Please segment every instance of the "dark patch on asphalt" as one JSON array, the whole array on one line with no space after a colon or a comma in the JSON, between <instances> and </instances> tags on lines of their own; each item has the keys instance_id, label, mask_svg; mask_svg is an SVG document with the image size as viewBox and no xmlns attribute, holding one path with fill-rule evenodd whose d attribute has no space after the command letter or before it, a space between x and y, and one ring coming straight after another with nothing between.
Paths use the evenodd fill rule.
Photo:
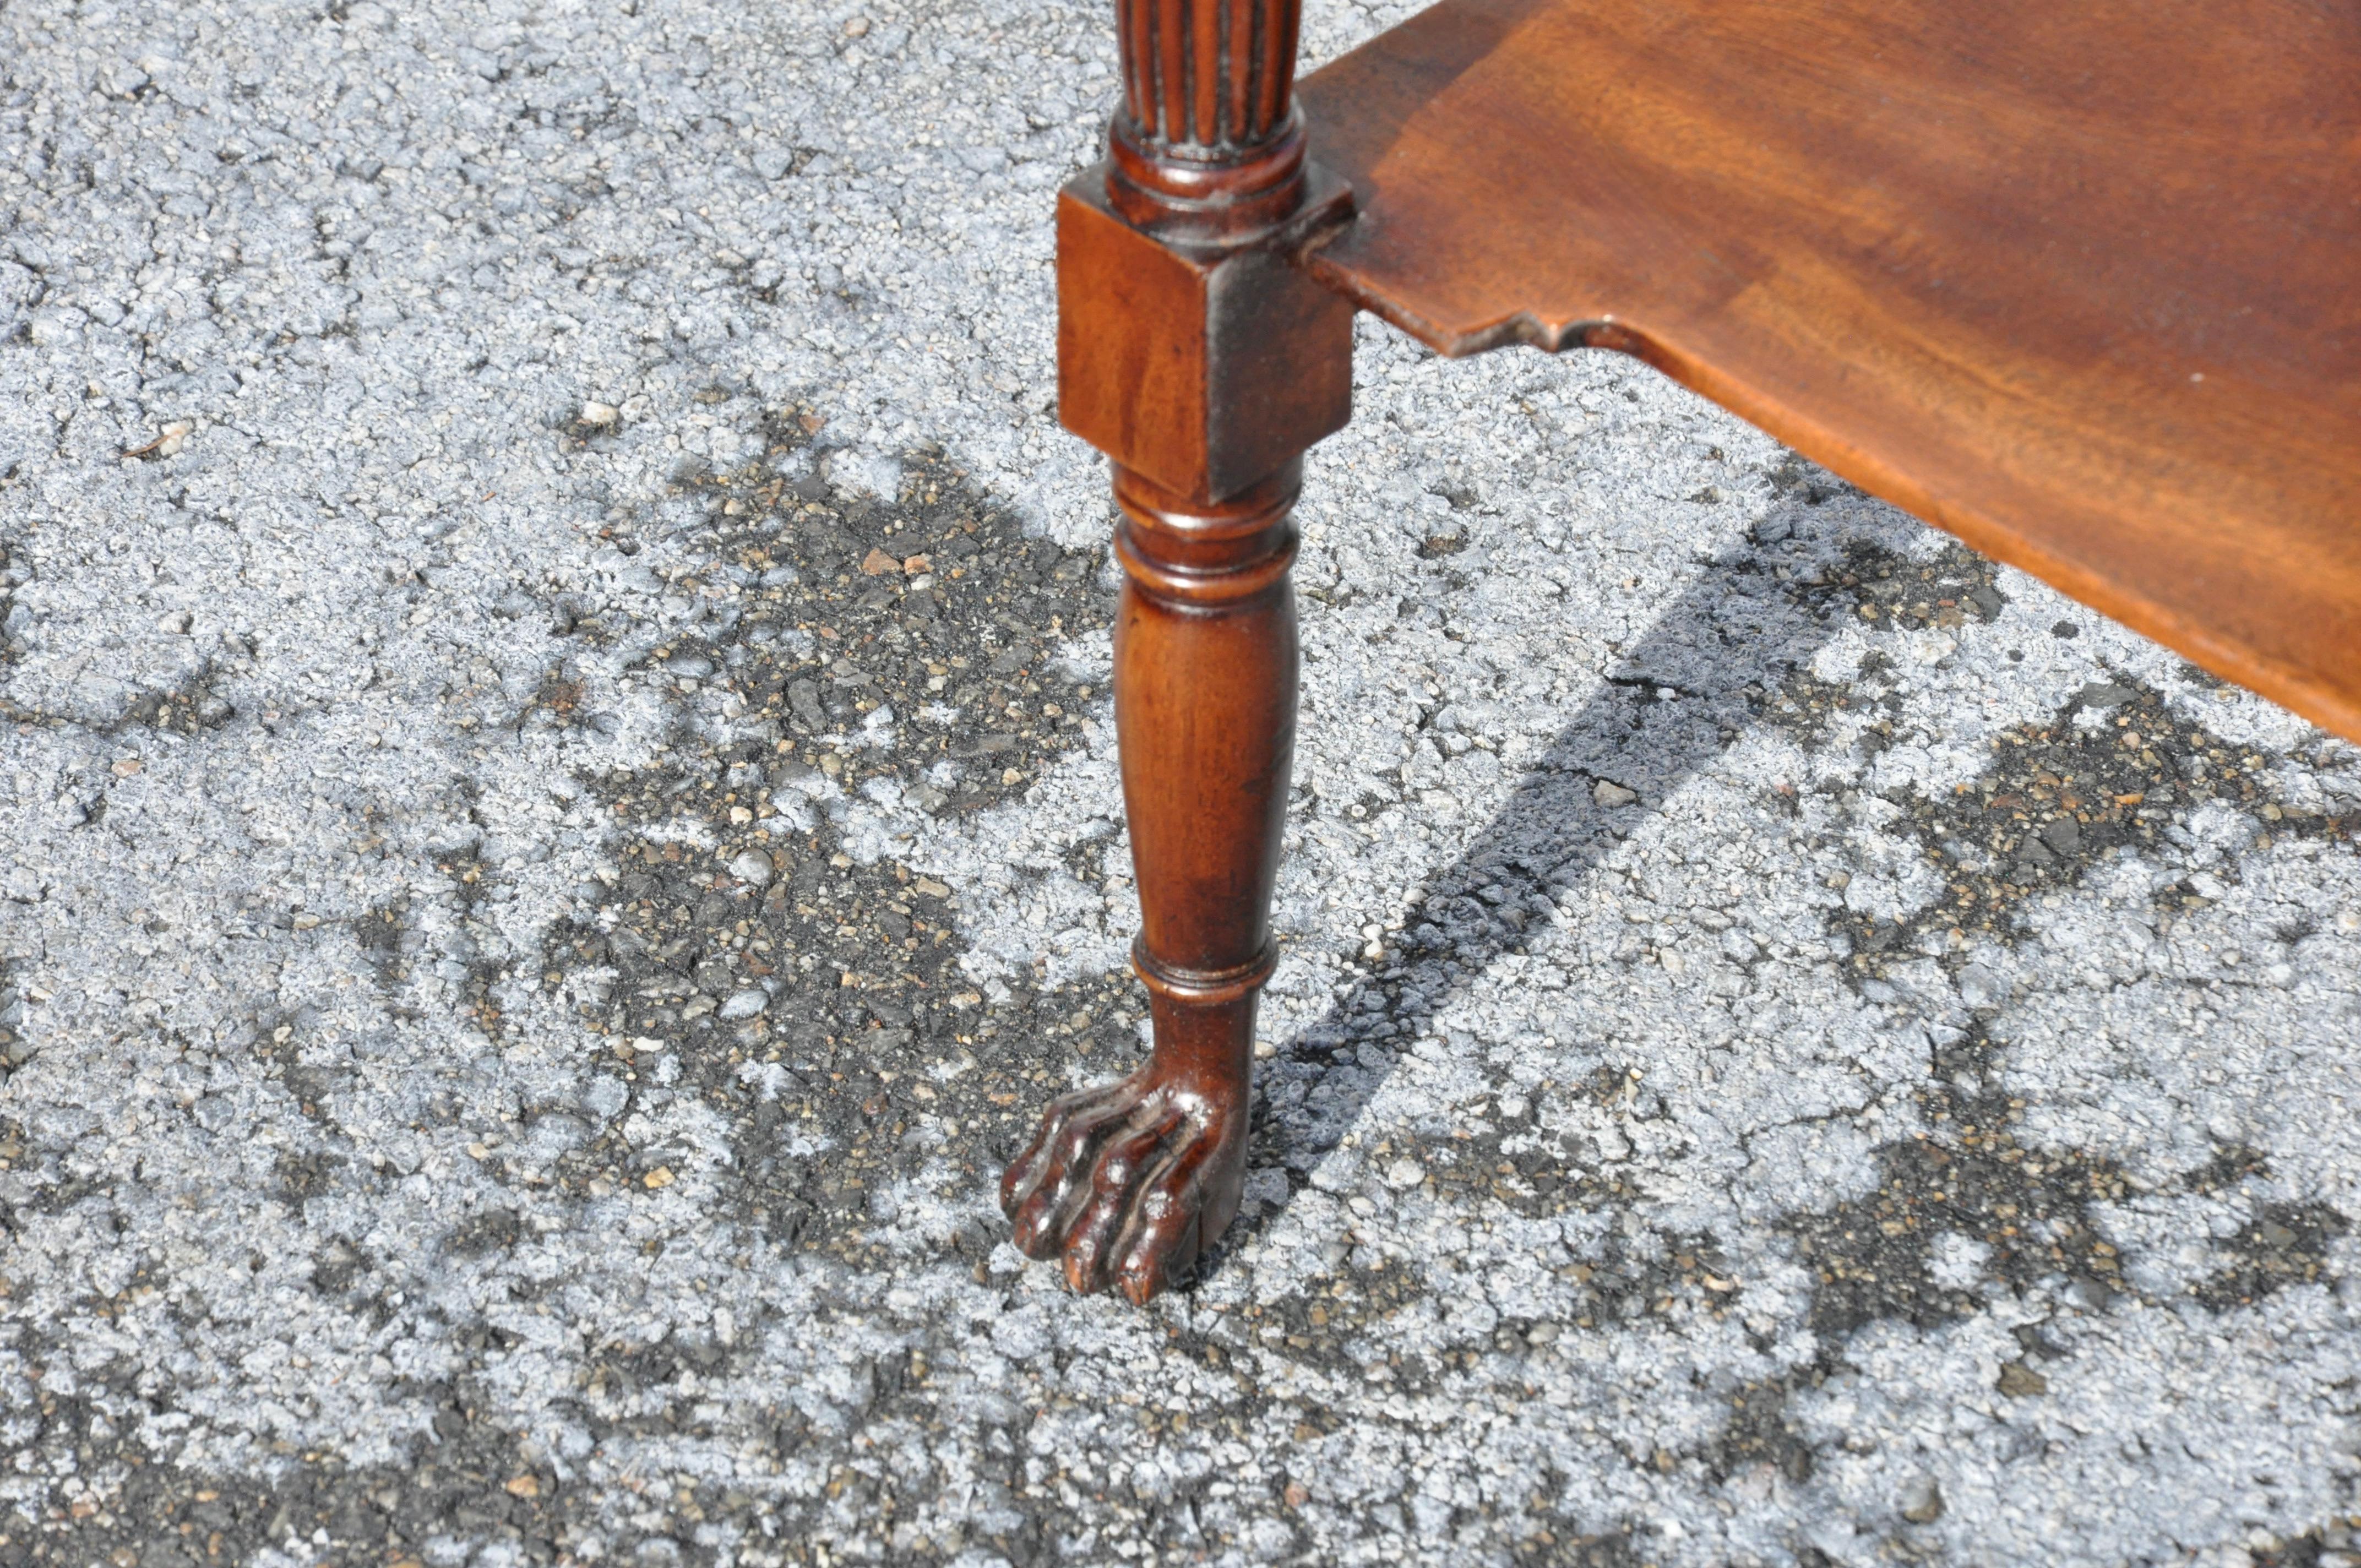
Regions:
<instances>
[{"instance_id":1,"label":"dark patch on asphalt","mask_svg":"<svg viewBox=\"0 0 2361 1568\"><path fill-rule=\"evenodd\" d=\"M2022 1289L2047 1275L2068 1275L2094 1310L2123 1290L2118 1260L2087 1219L2091 1201L2125 1196L2121 1177L2107 1163L2073 1153L2048 1156L2017 1147L2006 1130L1967 1125L1957 1146L1929 1139L1888 1146L1877 1155L1881 1180L1875 1192L1821 1212L1792 1217L1782 1226L1795 1237L1796 1255L1818 1278L1810 1319L1815 1332L1841 1337L1874 1320L1896 1318L1925 1327L1971 1313L1981 1302L1977 1291L1946 1287L1932 1276L1932 1245L1938 1234L1957 1231L1992 1248L1982 1269Z\"/></svg>"},{"instance_id":2,"label":"dark patch on asphalt","mask_svg":"<svg viewBox=\"0 0 2361 1568\"><path fill-rule=\"evenodd\" d=\"M273 1073L303 1116L324 1127L335 1125L328 1106L342 1080L341 1059L332 1057L324 1063L312 1049L297 1017L264 1021L256 1026L255 1037L244 1043L273 1066Z\"/></svg>"},{"instance_id":3,"label":"dark patch on asphalt","mask_svg":"<svg viewBox=\"0 0 2361 1568\"><path fill-rule=\"evenodd\" d=\"M368 911L352 922L353 937L382 988L390 991L409 977L412 961L423 946L423 937L411 928L408 919L408 898L405 894L379 908Z\"/></svg>"},{"instance_id":4,"label":"dark patch on asphalt","mask_svg":"<svg viewBox=\"0 0 2361 1568\"><path fill-rule=\"evenodd\" d=\"M2340 1568L2361 1545L2361 1519L2349 1517L2332 1525L2316 1529L2269 1547L2249 1548L2249 1568ZM2334 1561L2325 1554L2332 1550L2339 1554Z\"/></svg>"},{"instance_id":5,"label":"dark patch on asphalt","mask_svg":"<svg viewBox=\"0 0 2361 1568\"><path fill-rule=\"evenodd\" d=\"M133 701L124 716L123 725L143 726L189 737L221 729L236 715L234 707L213 690L214 671L204 666L180 686L144 693Z\"/></svg>"},{"instance_id":6,"label":"dark patch on asphalt","mask_svg":"<svg viewBox=\"0 0 2361 1568\"><path fill-rule=\"evenodd\" d=\"M344 1236L334 1236L314 1256L307 1283L314 1292L331 1299L346 1295L377 1266L377 1260L364 1248Z\"/></svg>"},{"instance_id":7,"label":"dark patch on asphalt","mask_svg":"<svg viewBox=\"0 0 2361 1568\"><path fill-rule=\"evenodd\" d=\"M2229 1263L2206 1280L2189 1288L2189 1294L2206 1307L2221 1311L2247 1305L2270 1293L2291 1285L2316 1282L2322 1278L2330 1243L2350 1231L2350 1221L2329 1204L2266 1202L2257 1206L2246 1223L2233 1237L2213 1241L2215 1255L2228 1254Z\"/></svg>"},{"instance_id":8,"label":"dark patch on asphalt","mask_svg":"<svg viewBox=\"0 0 2361 1568\"><path fill-rule=\"evenodd\" d=\"M27 999L16 974L16 964L11 955L0 954L0 1084L4 1084L12 1074L29 1061L34 1053L31 1039L23 1028Z\"/></svg>"},{"instance_id":9,"label":"dark patch on asphalt","mask_svg":"<svg viewBox=\"0 0 2361 1568\"><path fill-rule=\"evenodd\" d=\"M1535 1531L1511 1546L1510 1559L1515 1568L1649 1568L1652 1561L1625 1531L1594 1534L1560 1533L1544 1529ZM1564 1493L1564 1483L1551 1487L1553 1493Z\"/></svg>"},{"instance_id":10,"label":"dark patch on asphalt","mask_svg":"<svg viewBox=\"0 0 2361 1568\"><path fill-rule=\"evenodd\" d=\"M2269 770L2275 758L2227 741L2175 713L2159 695L2126 679L2089 683L2047 722L2003 732L1990 768L1981 779L1932 801L1909 793L1893 799L1904 813L1881 830L1915 839L1946 883L1942 897L1893 923L1842 910L1835 925L1851 941L1855 970L1881 973L1887 958L1917 958L1929 933L1985 934L2007 942L2020 934L2015 911L2028 899L2076 884L2088 871L2127 847L2143 854L2158 850L2176 824L2207 803L2224 803L2262 820L2261 849L2276 835L2347 842L2361 835L2361 814L2325 816L2278 799ZM2210 902L2185 882L2158 895L2160 912L2175 914Z\"/></svg>"},{"instance_id":11,"label":"dark patch on asphalt","mask_svg":"<svg viewBox=\"0 0 2361 1568\"><path fill-rule=\"evenodd\" d=\"M1841 715L1882 707L1889 715L1898 704L1888 689L1866 683L1857 685L1822 680L1804 667L1785 676L1774 692L1757 685L1747 689L1754 716L1786 732L1807 750L1817 751L1827 743L1832 727Z\"/></svg>"},{"instance_id":12,"label":"dark patch on asphalt","mask_svg":"<svg viewBox=\"0 0 2361 1568\"><path fill-rule=\"evenodd\" d=\"M1881 1180L1873 1192L1819 1212L1793 1216L1781 1226L1795 1237L1797 1259L1817 1276L1811 1321L1815 1332L1838 1340L1872 1321L1896 1317L1923 1328L1969 1313L1979 1305L1975 1290L1947 1286L1933 1277L1933 1247L1938 1235L1955 1232L1991 1249L1979 1272L2022 1290L2044 1277L2065 1276L2094 1310L2125 1290L2115 1249L2098 1234L2089 1218L2091 1201L2121 1200L2129 1191L2114 1164L2074 1151L2034 1151L2018 1145L2013 1130L2025 1106L1996 1090L1996 1049L1981 1018L1964 1028L1930 1025L1936 1044L1928 1086L1916 1095L1936 1132L1885 1146L1875 1154Z\"/></svg>"},{"instance_id":13,"label":"dark patch on asphalt","mask_svg":"<svg viewBox=\"0 0 2361 1568\"><path fill-rule=\"evenodd\" d=\"M1997 1089L1997 1049L1980 1019L1963 1030L1937 1025L1934 1071L1918 1098L1932 1132L1878 1149L1879 1184L1873 1192L1819 1212L1790 1216L1780 1227L1795 1238L1795 1256L1817 1277L1810 1324L1833 1343L1872 1321L1898 1318L1923 1328L1967 1315L1981 1306L1980 1290L1949 1286L1935 1278L1933 1250L1938 1236L1952 1232L1989 1249L1975 1273L2022 1293L2045 1278L2061 1279L2084 1310L2102 1311L2118 1296L2142 1294L2125 1279L2117 1249L2102 1236L2091 1205L2121 1202L2136 1191L2112 1161L2079 1151L2034 1149L2019 1144L2015 1131L2025 1104ZM2322 1204L2293 1206L2257 1201L2239 1235L2213 1243L2227 1263L2209 1282L2189 1288L2189 1296L2215 1310L2250 1303L2274 1290L2323 1278L2329 1243L2348 1228L2344 1216ZM2188 1192L2231 1193L2268 1173L2259 1155L2226 1150L2181 1183Z\"/></svg>"},{"instance_id":14,"label":"dark patch on asphalt","mask_svg":"<svg viewBox=\"0 0 2361 1568\"><path fill-rule=\"evenodd\" d=\"M77 1368L62 1396L42 1374L69 1361L61 1344L36 1335L16 1345L30 1375L9 1378L7 1444L21 1473L69 1477L37 1526L19 1511L0 1517L0 1563L73 1568L101 1561L148 1568L190 1568L249 1560L266 1549L296 1547L312 1561L416 1563L434 1538L456 1533L516 1552L528 1563L549 1564L582 1539L583 1527L564 1519L567 1490L553 1469L522 1459L515 1437L490 1429L455 1398L436 1420L436 1436L410 1465L354 1467L329 1452L271 1444L273 1475L269 1480L206 1475L145 1458L130 1439L139 1423L170 1408L170 1398L141 1391L138 1358L118 1357L93 1371ZM677 1560L709 1561L709 1554L691 1550Z\"/></svg>"},{"instance_id":15,"label":"dark patch on asphalt","mask_svg":"<svg viewBox=\"0 0 2361 1568\"><path fill-rule=\"evenodd\" d=\"M1453 519L1442 523L1416 546L1414 554L1420 560L1436 560L1458 554L1467 548L1468 539L1466 522Z\"/></svg>"},{"instance_id":16,"label":"dark patch on asphalt","mask_svg":"<svg viewBox=\"0 0 2361 1568\"><path fill-rule=\"evenodd\" d=\"M471 845L435 856L434 870L448 884L441 890L450 897L456 917L454 929L444 938L444 951L464 970L456 985L460 1000L458 1012L496 1040L502 1036L504 1015L496 989L509 976L511 965L500 958L486 956L504 950L498 933L478 918L478 912L492 890L493 874L478 846ZM405 932L395 936L395 952L401 955L412 948L412 938ZM381 911L376 926L364 932L365 937L381 939L385 934Z\"/></svg>"},{"instance_id":17,"label":"dark patch on asphalt","mask_svg":"<svg viewBox=\"0 0 2361 1568\"><path fill-rule=\"evenodd\" d=\"M1775 466L1763 472L1776 503L1799 501L1806 507L1817 508L1833 499L1863 497L1863 491L1798 455L1788 451ZM1770 529L1758 528L1758 540L1768 544L1787 538L1793 523L1774 523Z\"/></svg>"},{"instance_id":18,"label":"dark patch on asphalt","mask_svg":"<svg viewBox=\"0 0 2361 1568\"><path fill-rule=\"evenodd\" d=\"M142 692L129 702L120 716L104 723L88 723L33 708L21 707L0 696L0 723L40 726L54 729L74 729L92 735L118 738L135 729L159 729L189 739L225 728L237 711L213 690L214 670L206 665L178 685Z\"/></svg>"},{"instance_id":19,"label":"dark patch on asphalt","mask_svg":"<svg viewBox=\"0 0 2361 1568\"><path fill-rule=\"evenodd\" d=\"M1996 619L2007 600L1997 587L1998 565L1959 543L1947 542L1933 556L1916 561L1872 540L1854 539L1845 542L1841 555L1823 565L1814 576L1790 581L1787 593L1795 602L1824 625L1839 615L1849 615L1880 630L1959 630L1971 620L1986 624Z\"/></svg>"},{"instance_id":20,"label":"dark patch on asphalt","mask_svg":"<svg viewBox=\"0 0 2361 1568\"><path fill-rule=\"evenodd\" d=\"M829 808L845 792L886 790L938 814L979 809L1017 796L1052 759L1076 745L1104 676L1060 666L1058 644L1105 628L1113 599L1099 583L1103 554L1025 537L1015 515L979 496L944 458L917 454L894 503L850 499L774 471L802 442L799 420L774 422L771 464L697 481L711 500L707 575L740 587L734 610L652 652L649 674L684 696L718 685L739 708L741 739L719 745L681 731L667 765L590 782L625 836L592 916L558 925L542 956L544 985L588 965L611 967L614 982L584 1014L606 1038L604 1131L558 1160L557 1179L589 1190L669 1184L684 1151L625 1139L631 1114L692 1093L726 1118L740 1153L721 1201L774 1241L862 1256L870 1227L895 1218L893 1186L934 1168L948 1197L986 1190L1079 1056L1111 1076L1129 1066L1142 1003L1127 975L1099 977L1046 994L1020 982L995 1006L965 979L957 893L890 860L862 866L841 851ZM978 1266L999 1234L971 1221L946 1243Z\"/></svg>"},{"instance_id":21,"label":"dark patch on asphalt","mask_svg":"<svg viewBox=\"0 0 2361 1568\"><path fill-rule=\"evenodd\" d=\"M1789 599L1819 624L1831 626L1850 619L1877 630L1956 630L1995 620L2007 601L1997 585L1998 565L1958 543L1947 543L1932 557L1916 561L1873 542L1855 539L1845 542L1840 554L1784 586ZM1773 689L1754 685L1747 693L1756 718L1785 730L1809 750L1825 745L1840 715L1870 715L1859 728L1858 745L1865 759L1891 746L1902 700L1894 682L1883 677L1894 667L1889 654L1874 649L1861 662L1857 682L1828 682L1799 666Z\"/></svg>"},{"instance_id":22,"label":"dark patch on asphalt","mask_svg":"<svg viewBox=\"0 0 2361 1568\"><path fill-rule=\"evenodd\" d=\"M492 1207L477 1212L445 1235L443 1245L460 1257L474 1258L512 1247L522 1234L518 1213L506 1208Z\"/></svg>"},{"instance_id":23,"label":"dark patch on asphalt","mask_svg":"<svg viewBox=\"0 0 2361 1568\"><path fill-rule=\"evenodd\" d=\"M324 1148L302 1152L283 1151L273 1161L273 1191L284 1201L298 1207L309 1200L333 1191L344 1184L348 1162L345 1156Z\"/></svg>"},{"instance_id":24,"label":"dark patch on asphalt","mask_svg":"<svg viewBox=\"0 0 2361 1568\"><path fill-rule=\"evenodd\" d=\"M0 541L0 669L18 661L27 650L20 619L16 616L15 590L30 574L16 566L5 541ZM5 470L0 470L0 477L6 477Z\"/></svg>"},{"instance_id":25,"label":"dark patch on asphalt","mask_svg":"<svg viewBox=\"0 0 2361 1568\"><path fill-rule=\"evenodd\" d=\"M19 1120L0 1114L0 1176L24 1168L27 1144L27 1130ZM0 1237L13 1237L21 1228L17 1217L18 1207L5 1195L16 1188L12 1185L0 1188Z\"/></svg>"},{"instance_id":26,"label":"dark patch on asphalt","mask_svg":"<svg viewBox=\"0 0 2361 1568\"><path fill-rule=\"evenodd\" d=\"M591 716L581 705L587 688L584 681L570 677L562 665L549 669L518 717L516 727L521 730L535 714L546 715L560 729L588 726ZM569 635L575 628L569 623L555 629L557 635Z\"/></svg>"},{"instance_id":27,"label":"dark patch on asphalt","mask_svg":"<svg viewBox=\"0 0 2361 1568\"><path fill-rule=\"evenodd\" d=\"M1801 1483L1812 1475L1816 1464L1811 1447L1787 1419L1788 1402L1797 1377L1773 1377L1745 1385L1730 1395L1730 1413L1723 1429L1706 1446L1703 1456L1709 1473L1717 1482L1723 1482L1759 1464L1768 1464L1792 1482Z\"/></svg>"}]
</instances>

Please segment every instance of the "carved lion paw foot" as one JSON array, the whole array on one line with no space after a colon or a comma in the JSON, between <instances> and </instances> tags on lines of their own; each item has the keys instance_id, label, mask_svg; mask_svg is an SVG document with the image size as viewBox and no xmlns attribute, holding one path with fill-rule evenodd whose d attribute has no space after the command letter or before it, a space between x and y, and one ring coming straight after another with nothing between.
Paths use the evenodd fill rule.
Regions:
<instances>
[{"instance_id":1,"label":"carved lion paw foot","mask_svg":"<svg viewBox=\"0 0 2361 1568\"><path fill-rule=\"evenodd\" d=\"M1123 1080L1071 1094L1049 1107L1030 1144L1004 1174L1001 1197L1019 1250L1038 1260L1062 1255L1067 1282L1080 1293L1118 1288L1135 1303L1145 1303L1181 1273L1224 1229L1238 1208L1243 1183L1246 1114L1244 1090L1167 1082L1150 1064Z\"/></svg>"}]
</instances>

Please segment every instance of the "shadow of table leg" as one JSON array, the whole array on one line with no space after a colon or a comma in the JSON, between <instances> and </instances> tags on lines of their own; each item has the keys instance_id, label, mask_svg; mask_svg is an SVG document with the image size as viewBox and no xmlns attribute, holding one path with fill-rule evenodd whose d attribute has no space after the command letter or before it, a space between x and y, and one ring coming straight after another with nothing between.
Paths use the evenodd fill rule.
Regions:
<instances>
[{"instance_id":1,"label":"shadow of table leg","mask_svg":"<svg viewBox=\"0 0 2361 1568\"><path fill-rule=\"evenodd\" d=\"M1407 941L1400 961L1362 981L1281 1050L1297 1064L1318 1064L1375 1040L1399 1047L1422 1034L1495 959L1526 941L1522 919L1587 879L1628 828L1632 807L1602 806L1596 792L1601 781L1631 789L1647 808L1662 807L1686 780L1756 722L1761 694L1774 690L1825 643L1835 630L1788 593L1760 554L1743 547L1716 558L1627 652L1495 815L1455 858L1426 879L1411 901L1442 938ZM1267 1116L1255 1132L1252 1164L1288 1169L1291 1191L1356 1122L1389 1070L1335 1075L1333 1090ZM1210 1270L1277 1218L1284 1203L1241 1220L1206 1266Z\"/></svg>"}]
</instances>

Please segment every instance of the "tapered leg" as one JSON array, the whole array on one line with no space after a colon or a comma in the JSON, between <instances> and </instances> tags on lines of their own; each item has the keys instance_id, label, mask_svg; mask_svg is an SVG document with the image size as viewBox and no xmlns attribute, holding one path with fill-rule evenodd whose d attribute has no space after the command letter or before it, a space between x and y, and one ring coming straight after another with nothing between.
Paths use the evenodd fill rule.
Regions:
<instances>
[{"instance_id":1,"label":"tapered leg","mask_svg":"<svg viewBox=\"0 0 2361 1568\"><path fill-rule=\"evenodd\" d=\"M1069 1283L1079 1291L1119 1288L1138 1302L1155 1294L1219 1235L1236 1212L1242 1189L1257 992L1275 961L1268 916L1290 776L1299 674L1290 583L1295 464L1220 507L1186 502L1130 474L1118 473L1118 554L1126 574L1115 636L1115 707L1126 799L1143 917L1134 964L1150 993L1156 1043L1149 1061L1125 1080L1059 1101L1004 1179L1003 1196L1020 1249L1038 1258L1062 1255Z\"/></svg>"}]
</instances>

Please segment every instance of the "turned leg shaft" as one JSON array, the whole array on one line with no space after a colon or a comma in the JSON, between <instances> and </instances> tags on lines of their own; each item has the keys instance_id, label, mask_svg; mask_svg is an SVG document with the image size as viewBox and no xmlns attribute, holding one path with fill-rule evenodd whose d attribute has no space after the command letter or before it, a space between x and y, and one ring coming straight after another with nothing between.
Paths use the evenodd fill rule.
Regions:
<instances>
[{"instance_id":1,"label":"turned leg shaft","mask_svg":"<svg viewBox=\"0 0 2361 1568\"><path fill-rule=\"evenodd\" d=\"M1115 702L1124 788L1143 914L1136 959L1150 986L1210 1001L1213 993L1249 990L1268 975L1273 955L1268 916L1290 780L1299 674L1294 602L1287 571L1292 559L1295 465L1223 506L1180 502L1127 473L1117 478L1117 499L1125 513L1117 552L1126 573L1115 635Z\"/></svg>"},{"instance_id":2,"label":"turned leg shaft","mask_svg":"<svg viewBox=\"0 0 2361 1568\"><path fill-rule=\"evenodd\" d=\"M1268 919L1290 775L1299 673L1294 600L1288 574L1296 544L1290 517L1299 469L1294 464L1224 504L1185 501L1119 469L1115 495L1124 515L1116 550L1126 574L1115 631L1115 699L1123 781L1143 917L1133 961L1152 996L1155 1073L1191 1098L1244 1107L1249 1094L1257 992L1276 960ZM1200 1224L1203 1237L1217 1236L1237 1209L1244 1163L1235 1157L1209 1174Z\"/></svg>"},{"instance_id":3,"label":"turned leg shaft","mask_svg":"<svg viewBox=\"0 0 2361 1568\"><path fill-rule=\"evenodd\" d=\"M1290 461L1263 482L1221 502L1176 496L1119 467L1117 555L1126 575L1115 633L1115 705L1122 772L1143 916L1133 961L1150 992L1154 1043L1149 1061L1122 1082L1070 1096L1050 1107L1034 1140L1004 1176L1003 1195L1019 1247L1037 1256L1062 1252L1069 1281L1082 1290L1116 1286L1145 1300L1220 1234L1238 1210L1244 1179L1257 992L1276 960L1268 917L1289 785L1299 668L1290 584L1297 465Z\"/></svg>"}]
</instances>

